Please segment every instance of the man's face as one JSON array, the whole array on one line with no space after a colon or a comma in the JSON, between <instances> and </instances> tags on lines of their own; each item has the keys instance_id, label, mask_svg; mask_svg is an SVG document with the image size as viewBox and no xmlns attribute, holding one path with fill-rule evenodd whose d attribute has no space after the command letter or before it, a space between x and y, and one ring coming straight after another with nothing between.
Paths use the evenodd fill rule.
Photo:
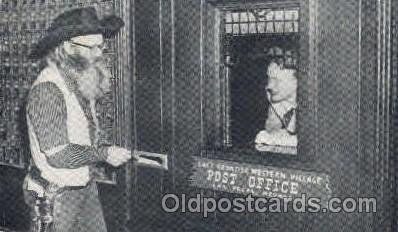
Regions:
<instances>
[{"instance_id":1,"label":"man's face","mask_svg":"<svg viewBox=\"0 0 398 232\"><path fill-rule=\"evenodd\" d=\"M268 76L268 83L266 87L267 94L271 102L275 103L283 101L295 101L295 99L297 88L297 80L295 74L295 70L282 68L274 63L269 66L267 74Z\"/></svg>"},{"instance_id":2,"label":"man's face","mask_svg":"<svg viewBox=\"0 0 398 232\"><path fill-rule=\"evenodd\" d=\"M94 100L104 95L104 93L109 91L110 87L110 79L111 75L105 66L105 64L102 51L104 42L102 34L93 34L95 35L90 35L75 37L73 38L65 44L65 51L73 68L74 75L79 87L80 92L89 100Z\"/></svg>"}]
</instances>

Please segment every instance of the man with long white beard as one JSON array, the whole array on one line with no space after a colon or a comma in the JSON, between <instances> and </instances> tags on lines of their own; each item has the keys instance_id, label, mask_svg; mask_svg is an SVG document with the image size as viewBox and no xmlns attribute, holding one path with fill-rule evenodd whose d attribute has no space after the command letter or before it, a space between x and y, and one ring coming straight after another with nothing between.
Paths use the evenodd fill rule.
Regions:
<instances>
[{"instance_id":1,"label":"man with long white beard","mask_svg":"<svg viewBox=\"0 0 398 232\"><path fill-rule=\"evenodd\" d=\"M122 165L131 158L131 152L121 147L100 144L100 129L96 112L96 102L110 90L110 73L106 68L102 55L102 50L104 46L104 37L114 36L124 23L120 18L113 16L99 20L94 8L82 8L66 12L58 16L54 21L47 34L38 44L32 55L37 58L44 58L47 64L33 84L29 96L27 106L27 119L30 147L32 157L28 175L25 179L24 186L26 201L32 208L32 226L31 231L42 231L42 225L47 231L62 232L77 231L92 232L103 232L107 231L95 181L91 172L94 165L100 162L106 162L116 167Z\"/></svg>"}]
</instances>

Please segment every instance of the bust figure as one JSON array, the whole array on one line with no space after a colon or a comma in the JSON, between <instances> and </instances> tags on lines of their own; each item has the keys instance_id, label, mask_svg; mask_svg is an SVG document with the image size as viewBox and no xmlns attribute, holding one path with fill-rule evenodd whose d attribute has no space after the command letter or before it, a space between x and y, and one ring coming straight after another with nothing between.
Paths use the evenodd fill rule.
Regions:
<instances>
[{"instance_id":1,"label":"bust figure","mask_svg":"<svg viewBox=\"0 0 398 232\"><path fill-rule=\"evenodd\" d=\"M267 98L266 100L269 105L264 129L258 132L255 139L256 148L260 151L262 146L284 146L297 147L296 116L297 102L296 98L297 94L297 78L295 69L285 68L282 64L272 61L267 68L268 83L266 84L265 89Z\"/></svg>"}]
</instances>

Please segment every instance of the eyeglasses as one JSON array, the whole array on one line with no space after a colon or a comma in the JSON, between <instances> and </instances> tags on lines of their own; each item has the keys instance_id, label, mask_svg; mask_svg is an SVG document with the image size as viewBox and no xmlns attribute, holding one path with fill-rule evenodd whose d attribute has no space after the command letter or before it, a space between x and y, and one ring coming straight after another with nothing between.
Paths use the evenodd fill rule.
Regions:
<instances>
[{"instance_id":1,"label":"eyeglasses","mask_svg":"<svg viewBox=\"0 0 398 232\"><path fill-rule=\"evenodd\" d=\"M102 51L105 49L105 44L102 44L91 46L85 44L77 43L79 42L69 41L72 44L78 46L84 47L90 49L90 51L92 51L96 48L97 48Z\"/></svg>"}]
</instances>

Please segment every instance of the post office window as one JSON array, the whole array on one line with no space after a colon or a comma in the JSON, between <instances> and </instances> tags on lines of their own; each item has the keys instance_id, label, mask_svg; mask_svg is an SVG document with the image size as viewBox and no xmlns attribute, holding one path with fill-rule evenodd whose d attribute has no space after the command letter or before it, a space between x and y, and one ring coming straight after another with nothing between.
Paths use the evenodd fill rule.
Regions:
<instances>
[{"instance_id":1,"label":"post office window","mask_svg":"<svg viewBox=\"0 0 398 232\"><path fill-rule=\"evenodd\" d=\"M297 65L299 61L299 6L279 6L275 8L268 6L263 8L241 9L226 10L222 12L223 21L221 25L223 29L222 38L223 44L222 53L224 70L223 75L226 85L225 106L224 113L227 117L224 125L225 147L253 148L259 151L270 151L291 154L297 154L297 131L296 127L297 93Z\"/></svg>"},{"instance_id":2,"label":"post office window","mask_svg":"<svg viewBox=\"0 0 398 232\"><path fill-rule=\"evenodd\" d=\"M274 155L287 155L291 157L297 157L301 141L307 141L299 134L306 129L305 123L312 119L299 117L303 101L311 97L307 93L312 91L300 91L300 87L306 86L313 81L308 75L310 43L309 38L309 6L308 1L302 0L297 2L275 1L266 1L252 4L246 3L225 4L221 1L215 1L210 4L215 7L214 20L209 27L217 27L205 37L214 36L215 42L208 56L214 56L213 67L207 68L215 72L210 74L218 77L219 83L214 82L206 91L212 89L217 92L211 100L205 99L205 104L213 110L205 111L207 127L207 135L206 147L224 151L251 151L261 156ZM313 149L306 145L306 149Z\"/></svg>"}]
</instances>

